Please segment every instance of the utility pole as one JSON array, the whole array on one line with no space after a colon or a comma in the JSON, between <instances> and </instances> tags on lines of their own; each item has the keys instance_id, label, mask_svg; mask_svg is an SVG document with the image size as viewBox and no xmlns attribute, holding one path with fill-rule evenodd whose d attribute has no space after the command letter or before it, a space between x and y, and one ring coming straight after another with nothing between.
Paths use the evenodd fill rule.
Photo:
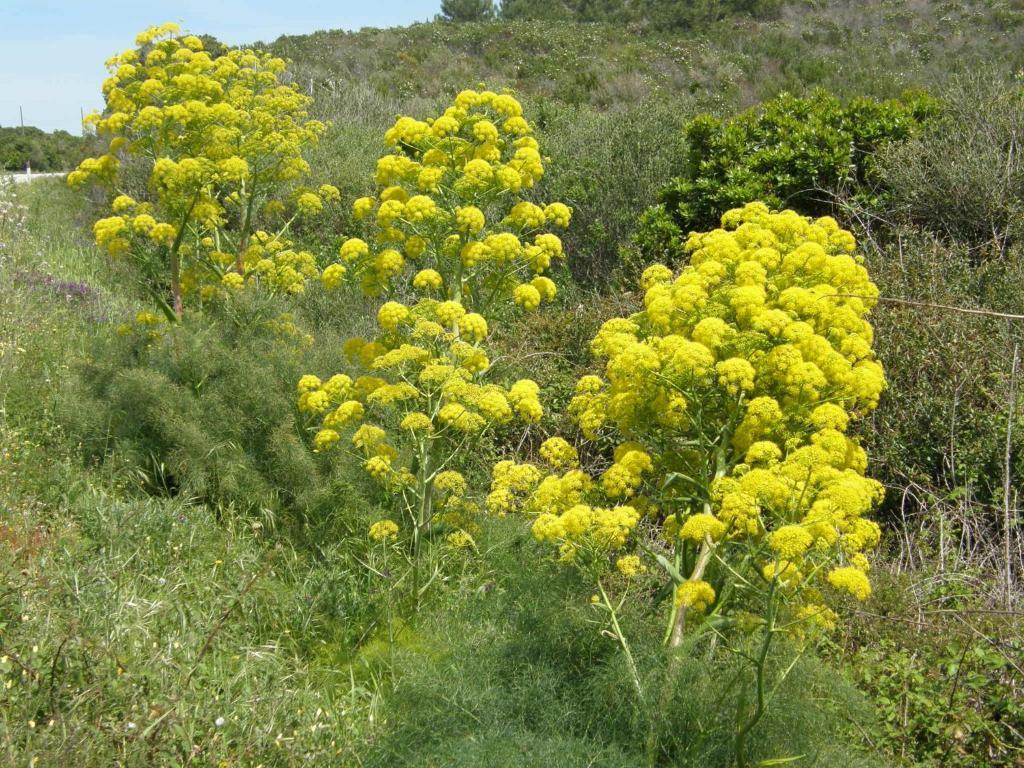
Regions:
<instances>
[{"instance_id":1,"label":"utility pole","mask_svg":"<svg viewBox=\"0 0 1024 768\"><path fill-rule=\"evenodd\" d=\"M19 104L19 111L20 123L22 131L24 131L24 124L23 107ZM26 175L31 177L31 170L30 159L26 158Z\"/></svg>"}]
</instances>

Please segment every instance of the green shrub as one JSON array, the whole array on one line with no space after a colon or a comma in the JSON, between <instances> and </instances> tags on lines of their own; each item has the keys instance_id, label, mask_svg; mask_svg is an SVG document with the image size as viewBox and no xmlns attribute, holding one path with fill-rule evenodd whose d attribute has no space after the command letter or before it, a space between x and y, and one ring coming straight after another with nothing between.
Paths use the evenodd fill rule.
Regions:
<instances>
[{"instance_id":1,"label":"green shrub","mask_svg":"<svg viewBox=\"0 0 1024 768\"><path fill-rule=\"evenodd\" d=\"M914 544L910 562L940 560L947 568L973 561L993 571L1004 558L998 552L1004 537L1002 514L1007 442L1007 418L1012 412L1015 425L1011 438L1011 488L1018 488L1024 477L1024 432L1018 426L1024 416L1024 395L1018 382L1015 403L1009 399L1014 344L1024 345L1024 326L998 317L960 312L957 308L1024 314L1024 304L1019 287L1024 279L1024 252L1013 246L1004 258L972 267L968 245L946 242L919 230L904 227L860 237L866 260L884 298L913 300L939 306L925 306L883 301L875 310L876 346L890 385L872 419L863 428L865 447L873 458L873 474L889 489L881 512L895 534Z\"/></svg>"},{"instance_id":2,"label":"green shrub","mask_svg":"<svg viewBox=\"0 0 1024 768\"><path fill-rule=\"evenodd\" d=\"M637 266L653 262L677 263L688 232L715 228L723 212L758 199L773 209L792 208L805 215L822 215L833 211L832 193L842 190L872 197L878 180L873 154L884 143L905 140L936 113L936 102L924 95L906 95L902 100L878 101L857 98L845 104L824 90L805 98L785 94L725 121L705 113L691 120L684 129L686 149L684 172L660 190L658 205L644 213L640 223L632 256Z\"/></svg>"},{"instance_id":3,"label":"green shrub","mask_svg":"<svg viewBox=\"0 0 1024 768\"><path fill-rule=\"evenodd\" d=\"M589 589L569 572L540 562L537 544L511 520L491 525L487 543L489 576L481 588L432 613L418 629L418 647L399 648L386 667L395 687L386 695L378 733L364 759L367 766L538 766L594 766L622 768L646 765L647 714L635 698L629 673L614 640L593 631L596 609L588 603ZM864 766L880 764L856 748L850 721L865 725L868 714L861 699L840 674L808 656L798 661L775 692L777 704L755 732L753 752L760 759L813 756L808 766ZM710 768L731 766L740 670L723 650L695 649L677 668L674 691L657 714L663 747L655 765ZM634 647L643 675L662 676L667 659L658 649L660 637L647 636ZM626 610L631 632L645 623L641 614ZM784 670L776 665L771 672L778 678ZM535 567L523 568L523 561L537 562Z\"/></svg>"},{"instance_id":4,"label":"green shrub","mask_svg":"<svg viewBox=\"0 0 1024 768\"><path fill-rule=\"evenodd\" d=\"M61 129L48 133L34 127L0 127L0 171L25 171L27 166L37 172L70 171L88 155L95 140L91 137L75 136Z\"/></svg>"},{"instance_id":5,"label":"green shrub","mask_svg":"<svg viewBox=\"0 0 1024 768\"><path fill-rule=\"evenodd\" d=\"M842 657L860 688L869 694L879 717L873 737L880 748L905 763L924 768L955 766L959 768L1008 768L1019 765L1024 753L1024 699L1020 696L1024 680L1019 661L1024 653L1020 616L1002 615L977 596L979 584L963 580L957 588L950 575L924 568L924 573L878 577L879 587L860 620L847 626L840 640Z\"/></svg>"},{"instance_id":6,"label":"green shrub","mask_svg":"<svg viewBox=\"0 0 1024 768\"><path fill-rule=\"evenodd\" d=\"M637 218L649 201L652 193L681 169L678 136L678 128L685 116L684 108L677 104L655 100L617 110L601 112L586 106L561 106L553 100L542 100L537 107L539 135L552 159L544 182L546 193L573 206L573 222L563 238L574 277L583 284L605 285L619 258L619 250L628 243Z\"/></svg>"},{"instance_id":7,"label":"green shrub","mask_svg":"<svg viewBox=\"0 0 1024 768\"><path fill-rule=\"evenodd\" d=\"M1024 131L1024 89L1020 82L1010 82L991 71L959 78L943 97L943 115L910 141L890 145L880 153L877 171L890 193L892 212L902 219L912 221L946 238L964 241L972 247L971 260L978 261L987 255L1005 255L1007 248L1024 234L1024 159L1020 148Z\"/></svg>"},{"instance_id":8,"label":"green shrub","mask_svg":"<svg viewBox=\"0 0 1024 768\"><path fill-rule=\"evenodd\" d=\"M128 337L101 333L59 400L58 415L82 444L87 458L97 461L115 452L137 466L140 478L151 492L182 496L256 515L270 521L288 510L302 517L330 510L339 496L351 498L354 488L346 476L347 465L310 454L295 408L295 383L316 354L290 316L278 315L284 304L250 296L175 327L157 326L155 331L132 330ZM337 339L321 321L320 332L330 350ZM316 364L331 365L329 351Z\"/></svg>"}]
</instances>

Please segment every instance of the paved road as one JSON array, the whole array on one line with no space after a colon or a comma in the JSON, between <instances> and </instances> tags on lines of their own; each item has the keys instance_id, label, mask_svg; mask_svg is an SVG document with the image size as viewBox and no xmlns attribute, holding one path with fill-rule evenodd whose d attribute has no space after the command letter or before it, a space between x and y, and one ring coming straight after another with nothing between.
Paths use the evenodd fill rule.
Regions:
<instances>
[{"instance_id":1,"label":"paved road","mask_svg":"<svg viewBox=\"0 0 1024 768\"><path fill-rule=\"evenodd\" d=\"M10 174L16 183L25 183L36 179L62 177L66 175L64 172L33 172L32 174L18 173L14 174Z\"/></svg>"}]
</instances>

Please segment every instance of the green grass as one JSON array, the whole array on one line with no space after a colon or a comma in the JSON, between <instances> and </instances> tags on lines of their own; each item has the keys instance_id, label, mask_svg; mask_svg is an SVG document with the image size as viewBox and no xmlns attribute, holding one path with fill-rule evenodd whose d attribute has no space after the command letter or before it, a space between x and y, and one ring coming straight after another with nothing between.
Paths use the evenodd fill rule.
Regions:
<instances>
[{"instance_id":1,"label":"green grass","mask_svg":"<svg viewBox=\"0 0 1024 768\"><path fill-rule=\"evenodd\" d=\"M4 524L5 546L11 549L5 575L11 587L2 600L5 704L0 722L0 749L13 764L41 755L49 765L64 758L78 765L216 763L221 760L298 766L309 759L329 765L345 757L357 729L364 727L371 690L349 684L338 671L311 663L307 645L318 632L307 562L294 551L265 543L245 521L217 520L210 510L177 502L116 498L86 483L77 497L41 525L28 507L19 519ZM5 450L18 449L18 436L5 435Z\"/></svg>"},{"instance_id":2,"label":"green grass","mask_svg":"<svg viewBox=\"0 0 1024 768\"><path fill-rule=\"evenodd\" d=\"M70 762L77 765L146 764L306 764L308 759L334 765L349 752L353 733L364 727L373 692L332 667L313 663L316 648L337 634L317 602L323 577L311 578L309 554L266 536L255 520L180 499L150 498L141 493L134 468L115 458L94 468L82 465L79 450L53 415L53 403L92 336L110 334L119 317L138 307L119 270L101 259L74 221L82 212L78 199L56 184L39 183L18 193L29 209L29 224L0 273L0 314L3 330L0 364L0 564L4 586L0 598L0 713L0 751L11 764ZM42 279L47 276L89 285L85 298L68 298L68 288Z\"/></svg>"}]
</instances>

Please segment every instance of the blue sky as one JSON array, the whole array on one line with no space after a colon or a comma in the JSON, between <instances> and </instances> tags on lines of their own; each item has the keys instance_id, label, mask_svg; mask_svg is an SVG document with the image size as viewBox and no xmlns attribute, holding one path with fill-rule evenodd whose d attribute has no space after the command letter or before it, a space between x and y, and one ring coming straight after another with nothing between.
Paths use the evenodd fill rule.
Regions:
<instances>
[{"instance_id":1,"label":"blue sky","mask_svg":"<svg viewBox=\"0 0 1024 768\"><path fill-rule=\"evenodd\" d=\"M60 128L77 134L80 130L80 109L88 112L103 105L99 88L106 73L102 63L109 56L133 45L135 34L151 25L173 20L195 33L209 33L231 44L272 40L283 34L297 34L323 29L349 29L396 26L429 20L438 12L441 0L323 0L319 2L304 0L101 0L0 0L0 126L19 125L19 106L23 107L25 124L49 130Z\"/></svg>"}]
</instances>

